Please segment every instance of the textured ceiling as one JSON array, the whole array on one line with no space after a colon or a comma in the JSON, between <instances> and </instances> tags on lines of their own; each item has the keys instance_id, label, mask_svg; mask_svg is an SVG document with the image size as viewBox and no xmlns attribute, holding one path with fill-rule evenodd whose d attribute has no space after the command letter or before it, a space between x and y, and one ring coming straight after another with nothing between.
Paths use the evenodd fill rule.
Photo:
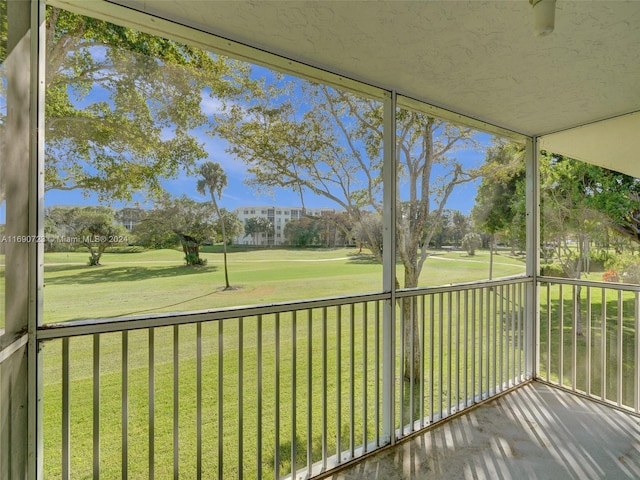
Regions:
<instances>
[{"instance_id":1,"label":"textured ceiling","mask_svg":"<svg viewBox=\"0 0 640 480\"><path fill-rule=\"evenodd\" d=\"M545 38L533 35L531 8L528 0L494 1L284 1L116 0L111 1L211 33L403 94L526 135L544 135L640 110L640 1L557 1L555 31Z\"/></svg>"}]
</instances>

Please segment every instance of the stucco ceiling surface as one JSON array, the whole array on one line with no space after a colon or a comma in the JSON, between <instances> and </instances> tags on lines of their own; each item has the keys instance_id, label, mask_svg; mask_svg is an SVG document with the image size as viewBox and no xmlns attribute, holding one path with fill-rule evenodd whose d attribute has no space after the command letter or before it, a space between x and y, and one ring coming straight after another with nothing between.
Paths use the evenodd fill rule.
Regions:
<instances>
[{"instance_id":1,"label":"stucco ceiling surface","mask_svg":"<svg viewBox=\"0 0 640 480\"><path fill-rule=\"evenodd\" d=\"M640 1L556 1L556 29L550 36L538 37L533 34L531 5L528 0L494 1L335 1L159 0L111 0L117 3L214 34L381 87L527 135L543 135L557 132L640 110Z\"/></svg>"}]
</instances>

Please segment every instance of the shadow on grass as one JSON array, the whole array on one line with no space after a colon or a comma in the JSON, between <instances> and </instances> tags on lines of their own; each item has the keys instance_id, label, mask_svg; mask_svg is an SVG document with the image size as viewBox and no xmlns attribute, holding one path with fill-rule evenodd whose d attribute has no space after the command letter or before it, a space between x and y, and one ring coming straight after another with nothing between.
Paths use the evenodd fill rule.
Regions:
<instances>
[{"instance_id":1,"label":"shadow on grass","mask_svg":"<svg viewBox=\"0 0 640 480\"><path fill-rule=\"evenodd\" d=\"M45 284L61 285L85 283L109 283L125 281L133 281L190 275L208 274L219 270L214 266L199 266L195 267L182 265L178 266L111 266L107 265L95 267L75 265L71 266L51 266L45 267L46 273L58 273L63 275L45 278Z\"/></svg>"},{"instance_id":2,"label":"shadow on grass","mask_svg":"<svg viewBox=\"0 0 640 480\"><path fill-rule=\"evenodd\" d=\"M346 255L349 257L348 264L366 265L370 265L381 264L378 260L373 254L361 252L362 253L355 252L349 253Z\"/></svg>"}]
</instances>

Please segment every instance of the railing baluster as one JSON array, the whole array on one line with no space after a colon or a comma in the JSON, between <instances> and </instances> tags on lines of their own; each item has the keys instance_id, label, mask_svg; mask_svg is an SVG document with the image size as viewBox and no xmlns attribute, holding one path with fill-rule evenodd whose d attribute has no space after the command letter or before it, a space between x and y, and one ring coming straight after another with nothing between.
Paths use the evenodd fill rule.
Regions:
<instances>
[{"instance_id":1,"label":"railing baluster","mask_svg":"<svg viewBox=\"0 0 640 480\"><path fill-rule=\"evenodd\" d=\"M173 328L173 461L174 479L179 479L179 326L176 324Z\"/></svg>"},{"instance_id":2,"label":"railing baluster","mask_svg":"<svg viewBox=\"0 0 640 480\"><path fill-rule=\"evenodd\" d=\"M95 480L99 480L100 476L100 383L101 385L100 378L100 334L94 334L93 337L93 477Z\"/></svg>"},{"instance_id":3,"label":"railing baluster","mask_svg":"<svg viewBox=\"0 0 640 480\"><path fill-rule=\"evenodd\" d=\"M408 417L409 421L409 427L408 432L411 433L414 429L414 402L415 380L415 336L414 334L416 326L416 320L415 316L417 313L417 308L415 300L413 296L404 300L409 302L408 312L410 312L409 317L410 324L409 326L411 334L410 335L410 371L409 394L409 413Z\"/></svg>"},{"instance_id":4,"label":"railing baluster","mask_svg":"<svg viewBox=\"0 0 640 480\"><path fill-rule=\"evenodd\" d=\"M274 431L275 441L274 464L274 474L275 478L279 478L280 476L280 313L276 313L275 316L275 392L275 422Z\"/></svg>"},{"instance_id":5,"label":"railing baluster","mask_svg":"<svg viewBox=\"0 0 640 480\"><path fill-rule=\"evenodd\" d=\"M518 377L519 381L523 381L523 367L522 363L523 357L523 347L522 343L523 339L523 316L525 308L525 304L523 296L524 294L523 284L519 282L518 287L518 296L519 300L518 317Z\"/></svg>"},{"instance_id":6,"label":"railing baluster","mask_svg":"<svg viewBox=\"0 0 640 480\"><path fill-rule=\"evenodd\" d=\"M342 463L342 455L341 432L342 423L341 418L342 404L341 400L342 395L341 382L341 336L342 338L341 329L341 315L342 311L341 306L337 306L336 309L336 418L337 424L336 437L336 454L338 459L338 463Z\"/></svg>"},{"instance_id":7,"label":"railing baluster","mask_svg":"<svg viewBox=\"0 0 640 480\"><path fill-rule=\"evenodd\" d=\"M607 382L607 361L606 354L607 356L606 339L607 335L606 300L606 289L602 287L601 320L601 367L600 365L601 373L601 400L606 400Z\"/></svg>"},{"instance_id":8,"label":"railing baluster","mask_svg":"<svg viewBox=\"0 0 640 480\"><path fill-rule=\"evenodd\" d=\"M430 384L429 401L429 423L432 424L434 420L435 398L435 387L434 383L435 373L434 369L435 365L435 295L430 293L430 318L429 322L430 334L430 341L429 345L430 355L430 375L429 380Z\"/></svg>"},{"instance_id":9,"label":"railing baluster","mask_svg":"<svg viewBox=\"0 0 640 480\"><path fill-rule=\"evenodd\" d=\"M547 347L546 370L546 380L549 381L551 380L551 346L552 342L551 325L551 284L546 282L547 303L546 307L547 313Z\"/></svg>"},{"instance_id":10,"label":"railing baluster","mask_svg":"<svg viewBox=\"0 0 640 480\"><path fill-rule=\"evenodd\" d=\"M363 452L368 452L368 372L368 343L367 339L368 335L368 301L362 304L362 350L363 354L362 365L362 390L363 394L362 403L362 421L363 429L362 438Z\"/></svg>"},{"instance_id":11,"label":"railing baluster","mask_svg":"<svg viewBox=\"0 0 640 480\"><path fill-rule=\"evenodd\" d=\"M470 340L471 344L471 353L470 357L472 366L471 371L471 404L475 404L476 394L476 367L478 363L476 360L476 323L477 319L476 304L477 289L471 289L471 336Z\"/></svg>"},{"instance_id":12,"label":"railing baluster","mask_svg":"<svg viewBox=\"0 0 640 480\"><path fill-rule=\"evenodd\" d=\"M585 374L586 378L585 391L587 395L591 396L591 371L592 339L591 335L592 323L592 315L591 292L591 287L587 286L587 297L586 302L587 310L586 317L587 321L586 328L586 334L585 338L586 346Z\"/></svg>"},{"instance_id":13,"label":"railing baluster","mask_svg":"<svg viewBox=\"0 0 640 480\"><path fill-rule=\"evenodd\" d=\"M291 469L291 478L294 479L296 470L297 444L296 418L297 416L296 402L297 392L296 388L297 384L297 372L296 368L297 352L297 313L295 310L291 312L291 394Z\"/></svg>"},{"instance_id":14,"label":"railing baluster","mask_svg":"<svg viewBox=\"0 0 640 480\"><path fill-rule=\"evenodd\" d=\"M564 382L564 297L563 286L561 283L559 286L559 354L559 371L558 375L559 381L559 385L563 386Z\"/></svg>"},{"instance_id":15,"label":"railing baluster","mask_svg":"<svg viewBox=\"0 0 640 480\"><path fill-rule=\"evenodd\" d=\"M224 340L223 321L218 321L218 396L218 443L217 447L218 453L218 478L224 478L224 465L224 403L223 405L224 397Z\"/></svg>"},{"instance_id":16,"label":"railing baluster","mask_svg":"<svg viewBox=\"0 0 640 480\"><path fill-rule=\"evenodd\" d=\"M313 380L312 374L313 356L313 310L308 308L307 313L307 443L306 447L307 451L307 477L311 477L311 470L313 462L312 437L313 432L312 428L313 388L312 390Z\"/></svg>"},{"instance_id":17,"label":"railing baluster","mask_svg":"<svg viewBox=\"0 0 640 480\"><path fill-rule=\"evenodd\" d=\"M439 390L438 394L439 400L439 410L440 418L443 419L443 401L444 403L443 394L443 361L444 357L443 352L444 341L443 336L443 316L444 306L443 302L444 294L440 292L439 297L439 310L440 314L439 329L439 347L438 351L440 360L439 362Z\"/></svg>"},{"instance_id":18,"label":"railing baluster","mask_svg":"<svg viewBox=\"0 0 640 480\"><path fill-rule=\"evenodd\" d=\"M498 344L497 345L498 337L498 331L497 327L498 321L498 288L496 287L491 288L493 295L493 309L492 342L493 346L492 359L492 385L494 393L498 393L497 368ZM491 390L489 390L490 395Z\"/></svg>"},{"instance_id":19,"label":"railing baluster","mask_svg":"<svg viewBox=\"0 0 640 480\"><path fill-rule=\"evenodd\" d=\"M122 331L122 387L121 410L121 424L122 428L121 439L121 444L122 478L128 478L128 416L129 418L128 406L128 331Z\"/></svg>"},{"instance_id":20,"label":"railing baluster","mask_svg":"<svg viewBox=\"0 0 640 480\"><path fill-rule=\"evenodd\" d=\"M505 317L504 312L504 303L505 299L503 286L501 285L497 287L499 294L498 294L500 302L499 303L500 307L498 316L499 320L499 342L500 342L498 358L498 382L500 391L504 391L504 321Z\"/></svg>"},{"instance_id":21,"label":"railing baluster","mask_svg":"<svg viewBox=\"0 0 640 480\"><path fill-rule=\"evenodd\" d=\"M491 294L492 288L490 287L485 289L486 291L486 310L487 308L486 317L486 363L485 380L486 378L485 390L483 396L483 398L487 397L491 395L491 372L490 370L492 345L491 340Z\"/></svg>"},{"instance_id":22,"label":"railing baluster","mask_svg":"<svg viewBox=\"0 0 640 480\"><path fill-rule=\"evenodd\" d=\"M617 405L622 406L623 384L622 378L623 366L623 302L622 291L618 289L617 307L618 311L617 312L617 376L616 380L617 384Z\"/></svg>"},{"instance_id":23,"label":"railing baluster","mask_svg":"<svg viewBox=\"0 0 640 480\"><path fill-rule=\"evenodd\" d=\"M485 314L483 306L484 298L484 288L479 288L478 291L479 302L478 317L478 399L484 399L484 378L483 374L484 368L483 362L484 344L483 340L484 330L484 322Z\"/></svg>"},{"instance_id":24,"label":"railing baluster","mask_svg":"<svg viewBox=\"0 0 640 480\"><path fill-rule=\"evenodd\" d=\"M572 338L572 365L571 388L574 392L576 390L577 376L576 372L577 364L577 345L578 323L582 321L580 317L581 307L579 304L577 287L574 284L572 293L573 297L573 312L572 319L573 317Z\"/></svg>"},{"instance_id":25,"label":"railing baluster","mask_svg":"<svg viewBox=\"0 0 640 480\"><path fill-rule=\"evenodd\" d=\"M62 343L62 430L62 480L69 480L71 471L70 468L70 383L69 370L70 364L69 353L69 338L63 338Z\"/></svg>"},{"instance_id":26,"label":"railing baluster","mask_svg":"<svg viewBox=\"0 0 640 480\"><path fill-rule=\"evenodd\" d=\"M355 375L355 306L352 302L350 306L349 315L349 383L349 429L350 433L349 438L349 445L350 459L353 459L355 455Z\"/></svg>"},{"instance_id":27,"label":"railing baluster","mask_svg":"<svg viewBox=\"0 0 640 480\"><path fill-rule=\"evenodd\" d=\"M456 318L456 346L455 350L456 358L455 383L455 410L459 410L460 402L460 368L461 364L460 359L461 354L460 341L460 335L461 321L460 323L461 308L460 291L456 291L456 310L455 314Z\"/></svg>"},{"instance_id":28,"label":"railing baluster","mask_svg":"<svg viewBox=\"0 0 640 480\"><path fill-rule=\"evenodd\" d=\"M243 393L244 389L243 372L244 342L244 324L243 317L238 317L238 400L238 479L242 480L244 471L243 446L243 435L244 430L243 419Z\"/></svg>"},{"instance_id":29,"label":"railing baluster","mask_svg":"<svg viewBox=\"0 0 640 480\"><path fill-rule=\"evenodd\" d=\"M198 479L202 479L202 323L198 322L196 325L196 475Z\"/></svg>"},{"instance_id":30,"label":"railing baluster","mask_svg":"<svg viewBox=\"0 0 640 480\"><path fill-rule=\"evenodd\" d=\"M510 368L512 355L511 356L512 349L511 338L512 326L513 304L511 300L512 296L511 295L513 285L507 285L506 292L506 307L503 319L506 323L505 334L505 339L506 349L504 362L506 378L506 389L510 388L513 384L511 377L511 372Z\"/></svg>"},{"instance_id":31,"label":"railing baluster","mask_svg":"<svg viewBox=\"0 0 640 480\"><path fill-rule=\"evenodd\" d=\"M256 460L257 474L257 478L261 480L263 467L262 462L263 441L262 437L263 397L263 316L258 314L257 319L257 404L256 418L257 424L256 428L257 432L256 439L257 456Z\"/></svg>"},{"instance_id":32,"label":"railing baluster","mask_svg":"<svg viewBox=\"0 0 640 480\"><path fill-rule=\"evenodd\" d=\"M425 329L426 315L425 306L426 308L426 300L425 295L420 295L420 306L421 306L419 318L420 318L420 337L421 341L420 348L420 383L419 392L420 400L419 404L420 418L420 428L424 428L425 424L425 404L424 399L425 393L424 389L425 385L425 353L426 339L425 335L426 331Z\"/></svg>"},{"instance_id":33,"label":"railing baluster","mask_svg":"<svg viewBox=\"0 0 640 480\"><path fill-rule=\"evenodd\" d=\"M399 395L398 407L399 413L399 424L400 436L404 436L405 432L404 423L404 396L405 386L404 375L406 366L405 359L405 324L406 320L404 312L405 310L405 303L409 300L405 297L400 300L400 310L399 314L400 318L400 337L399 367L400 370L398 375L399 381L399 387L398 391Z\"/></svg>"},{"instance_id":34,"label":"railing baluster","mask_svg":"<svg viewBox=\"0 0 640 480\"><path fill-rule=\"evenodd\" d=\"M148 389L149 403L148 407L149 425L149 438L148 436L149 446L148 458L149 466L149 477L151 480L155 478L155 329L150 327L148 334L148 360L149 368Z\"/></svg>"},{"instance_id":35,"label":"railing baluster","mask_svg":"<svg viewBox=\"0 0 640 480\"><path fill-rule=\"evenodd\" d=\"M374 393L375 405L374 412L375 434L375 443L376 447L380 447L380 391L379 387L380 383L380 361L381 357L380 352L380 323L381 319L380 314L380 302L376 300L375 305L374 339L374 350L375 354L374 367L374 375L375 379L374 386Z\"/></svg>"},{"instance_id":36,"label":"railing baluster","mask_svg":"<svg viewBox=\"0 0 640 480\"><path fill-rule=\"evenodd\" d=\"M463 336L463 366L464 376L463 383L464 381L463 392L464 406L465 408L469 406L468 399L468 352L469 332L468 334L469 322L468 297L469 291L465 289L464 293L463 306L464 311Z\"/></svg>"},{"instance_id":37,"label":"railing baluster","mask_svg":"<svg viewBox=\"0 0 640 480\"><path fill-rule=\"evenodd\" d=\"M327 412L328 408L327 389L328 379L327 358L328 354L327 333L327 308L323 306L322 313L322 387L323 385L322 392L322 471L327 470L327 458L329 454L328 449L328 432L327 434L328 425Z\"/></svg>"},{"instance_id":38,"label":"railing baluster","mask_svg":"<svg viewBox=\"0 0 640 480\"><path fill-rule=\"evenodd\" d=\"M451 415L453 406L453 383L452 379L453 357L453 331L452 333L453 325L453 297L452 292L448 292L447 297L447 349L448 347L447 356L447 405L447 415Z\"/></svg>"}]
</instances>

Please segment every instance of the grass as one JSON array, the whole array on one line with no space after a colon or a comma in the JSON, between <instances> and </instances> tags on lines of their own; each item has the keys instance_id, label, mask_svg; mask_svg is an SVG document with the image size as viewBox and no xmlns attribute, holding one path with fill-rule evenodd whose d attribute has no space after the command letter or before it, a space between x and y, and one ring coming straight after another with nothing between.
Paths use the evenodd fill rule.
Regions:
<instances>
[{"instance_id":1,"label":"grass","mask_svg":"<svg viewBox=\"0 0 640 480\"><path fill-rule=\"evenodd\" d=\"M215 477L220 467L225 478L237 478L239 442L239 401L244 424L243 471L248 478L255 477L258 467L268 476L273 476L278 451L280 475L290 472L293 448L298 468L306 462L307 443L306 422L311 413L311 461L322 458L321 389L326 382L327 400L327 445L330 455L351 445L374 439L377 426L372 419L376 401L376 335L371 315L375 305L369 305L367 321L359 305L352 311L347 307L313 311L309 326L305 311L295 320L289 315L263 317L261 343L258 337L258 317L242 319L243 337L239 339L239 320L224 322L222 333L216 323L202 325L203 477ZM206 250L207 267L183 267L182 252L172 250L106 254L101 267L86 267L86 253L54 253L45 255L45 322L163 312L172 312L381 291L382 267L352 249L270 250L232 251L229 256L231 282L238 290L223 291L221 254ZM173 471L174 367L179 368L178 401L179 439L178 464L182 478L195 477L196 426L196 325L154 329L154 445L156 478L170 478ZM100 428L101 478L120 478L122 449L123 333L100 335ZM93 336L70 338L71 450L72 478L92 477L93 367ZM128 472L131 479L148 477L149 397L149 331L127 333L128 445ZM61 474L61 340L44 343L44 403L45 477L54 479ZM472 258L458 252L430 256L425 266L422 285L464 282L487 278L489 256L482 252ZM458 362L457 354L445 347L456 331L455 325L436 331L435 346L440 335L446 336L444 350L435 356L444 362L443 392L432 409L459 401L447 383ZM496 277L524 272L522 260L498 255L494 269ZM328 350L326 378L322 372L322 330L325 321ZM257 449L258 421L264 438L261 453ZM223 412L219 417L218 387L222 385ZM356 375L353 391L347 375L351 367ZM258 364L262 369L262 391L258 394ZM310 387L314 400L308 412L307 391ZM437 374L430 380L438 392L440 379ZM477 370L476 389L480 380L480 367L471 362ZM264 355L259 363L257 351L259 343ZM218 457L218 441L222 442L223 457ZM223 436L218 438L218 423L223 425ZM262 398L262 412L258 412L257 398ZM275 429L278 414L280 429L277 439ZM243 379L239 378L241 352ZM281 353L276 356L276 337ZM308 343L313 361L308 361ZM346 340L354 336L354 347ZM276 374L280 379L276 396ZM397 388L398 402L403 390ZM263 459L257 466L258 453Z\"/></svg>"},{"instance_id":2,"label":"grass","mask_svg":"<svg viewBox=\"0 0 640 480\"><path fill-rule=\"evenodd\" d=\"M580 289L579 295L569 286L552 285L549 290L542 287L540 305L540 371L543 376L554 382L592 394L603 399L631 407L635 406L636 356L635 350L637 341L635 313L637 303L635 292L619 292L592 287ZM579 313L582 335L578 335L573 322L575 305L579 305ZM587 294L592 308L588 309ZM574 356L576 365L574 369Z\"/></svg>"}]
</instances>

